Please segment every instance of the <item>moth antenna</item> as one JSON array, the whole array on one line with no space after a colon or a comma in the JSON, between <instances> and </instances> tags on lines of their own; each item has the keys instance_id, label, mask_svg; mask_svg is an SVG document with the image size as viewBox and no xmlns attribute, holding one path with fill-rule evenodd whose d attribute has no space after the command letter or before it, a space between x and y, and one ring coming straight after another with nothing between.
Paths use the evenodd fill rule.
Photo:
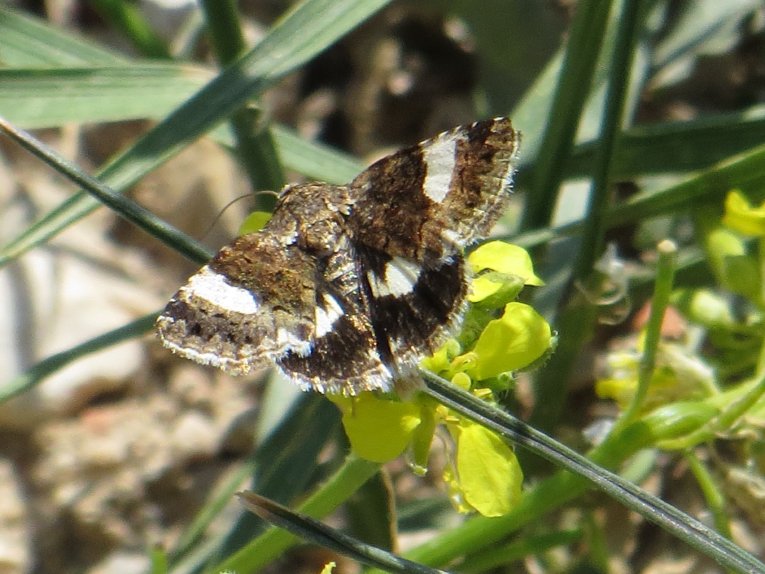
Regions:
<instances>
[{"instance_id":1,"label":"moth antenna","mask_svg":"<svg viewBox=\"0 0 765 574\"><path fill-rule=\"evenodd\" d=\"M221 208L215 217L202 235L202 238L207 237L226 211L228 209L237 202L250 197L260 195L272 195L277 198L279 197L279 193L269 190L263 190L252 193L246 193L231 200Z\"/></svg>"}]
</instances>

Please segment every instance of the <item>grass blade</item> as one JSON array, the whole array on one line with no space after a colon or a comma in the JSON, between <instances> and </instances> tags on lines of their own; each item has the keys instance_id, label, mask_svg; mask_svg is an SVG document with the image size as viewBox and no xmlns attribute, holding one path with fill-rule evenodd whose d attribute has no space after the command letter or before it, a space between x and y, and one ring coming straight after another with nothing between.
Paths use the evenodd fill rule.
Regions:
<instances>
[{"instance_id":1,"label":"grass blade","mask_svg":"<svg viewBox=\"0 0 765 574\"><path fill-rule=\"evenodd\" d=\"M211 70L196 65L141 62L108 66L42 69L12 69L0 70L0 108L7 119L28 129L59 126L68 122L90 123L149 118L161 118L179 105L214 76Z\"/></svg>"},{"instance_id":2,"label":"grass blade","mask_svg":"<svg viewBox=\"0 0 765 574\"><path fill-rule=\"evenodd\" d=\"M299 506L298 511L313 518L320 518L329 514L360 488L369 478L379 471L379 464L370 462L351 455L337 471ZM221 563L216 565L216 571L231 570L229 571L251 572L258 571L296 543L297 539L289 533L279 529L269 529L260 536L250 541L240 550L227 558Z\"/></svg>"},{"instance_id":3,"label":"grass blade","mask_svg":"<svg viewBox=\"0 0 765 574\"><path fill-rule=\"evenodd\" d=\"M57 29L37 19L26 16L4 7L0 7L0 51L4 65L10 67L80 66L86 64L99 64L106 65L120 63L126 60L94 44Z\"/></svg>"},{"instance_id":4,"label":"grass blade","mask_svg":"<svg viewBox=\"0 0 765 574\"><path fill-rule=\"evenodd\" d=\"M189 143L226 118L245 102L315 55L383 6L388 0L308 0L300 4L278 23L258 46L229 67L187 102L150 131L130 149L111 162L101 174L101 179L112 188L123 191L147 173L174 155ZM97 201L80 192L68 200L6 245L0 252L0 266L46 240L89 213L99 205Z\"/></svg>"},{"instance_id":5,"label":"grass blade","mask_svg":"<svg viewBox=\"0 0 765 574\"><path fill-rule=\"evenodd\" d=\"M206 248L193 239L172 226L151 212L125 196L117 193L80 169L78 166L68 161L51 150L41 142L21 130L16 129L0 117L0 130L15 141L66 177L83 188L100 202L109 207L122 217L192 260L201 264L208 260L212 255Z\"/></svg>"},{"instance_id":6,"label":"grass blade","mask_svg":"<svg viewBox=\"0 0 765 574\"><path fill-rule=\"evenodd\" d=\"M113 330L56 354L52 355L37 363L31 368L15 377L0 388L0 403L12 397L27 391L38 384L48 376L58 371L68 364L86 355L109 347L131 338L142 335L152 328L158 313L152 313Z\"/></svg>"},{"instance_id":7,"label":"grass blade","mask_svg":"<svg viewBox=\"0 0 765 574\"><path fill-rule=\"evenodd\" d=\"M397 556L389 552L358 541L307 516L294 512L287 508L252 492L240 492L239 497L246 508L260 517L302 538L350 557L360 562L392 572L423 574L444 574L444 571L430 568Z\"/></svg>"},{"instance_id":8,"label":"grass blade","mask_svg":"<svg viewBox=\"0 0 765 574\"><path fill-rule=\"evenodd\" d=\"M611 5L610 0L586 0L578 4L572 25L567 49L565 54L557 87L540 149L544 149L545 153L539 154L534 168L533 185L529 192L529 198L524 214L522 224L522 229L533 229L548 225L560 183L563 177L558 167L564 164L571 152L578 122L591 86L591 82L600 50L601 42L604 37Z\"/></svg>"}]
</instances>

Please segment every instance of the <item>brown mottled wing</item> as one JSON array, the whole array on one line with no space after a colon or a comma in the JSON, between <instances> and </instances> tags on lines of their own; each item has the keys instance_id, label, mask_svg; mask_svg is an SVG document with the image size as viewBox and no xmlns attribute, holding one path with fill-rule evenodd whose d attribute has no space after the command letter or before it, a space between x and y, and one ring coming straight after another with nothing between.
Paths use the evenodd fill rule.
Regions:
<instances>
[{"instance_id":1,"label":"brown mottled wing","mask_svg":"<svg viewBox=\"0 0 765 574\"><path fill-rule=\"evenodd\" d=\"M376 162L350 184L355 201L348 226L361 262L361 282L368 299L380 355L396 367L397 373L404 373L415 366L422 357L433 352L453 331L461 319L467 292L467 273L462 253L465 246L485 236L502 213L508 201L519 137L506 117L456 128Z\"/></svg>"},{"instance_id":2,"label":"brown mottled wing","mask_svg":"<svg viewBox=\"0 0 765 574\"><path fill-rule=\"evenodd\" d=\"M354 264L345 245L338 245L339 250L319 256L308 251L296 241L286 242L283 235L264 232L244 236L222 249L212 261L193 276L175 295L157 321L157 330L164 345L180 355L200 363L214 366L234 375L248 374L253 369L276 364L285 375L299 384L303 390L355 394L362 390L390 389L393 377L377 353L376 342L370 319L359 293Z\"/></svg>"},{"instance_id":3,"label":"brown mottled wing","mask_svg":"<svg viewBox=\"0 0 765 574\"><path fill-rule=\"evenodd\" d=\"M340 238L335 250L321 261L321 273L317 280L317 303L328 310L323 313L327 320L316 320L318 327L308 352L291 351L276 359L277 366L289 377L300 382L302 386L323 392L355 395L362 391L377 390L392 390L393 374L388 361L380 354L368 307L360 287L358 272L358 263L349 239L345 236Z\"/></svg>"},{"instance_id":4,"label":"brown mottled wing","mask_svg":"<svg viewBox=\"0 0 765 574\"><path fill-rule=\"evenodd\" d=\"M211 262L194 275L174 296L158 319L156 326L163 344L178 354L204 364L209 364L235 375L246 374L252 369L264 366L275 358L291 350L301 352L305 350L314 331L315 261L294 245L287 245L266 234L258 233L243 236L221 250Z\"/></svg>"},{"instance_id":5,"label":"brown mottled wing","mask_svg":"<svg viewBox=\"0 0 765 574\"><path fill-rule=\"evenodd\" d=\"M355 200L349 223L354 241L392 256L402 256L426 264L462 251L465 246L485 236L505 209L509 198L520 137L507 118L496 118L453 129L424 142L381 159L359 175L350 185Z\"/></svg>"}]
</instances>

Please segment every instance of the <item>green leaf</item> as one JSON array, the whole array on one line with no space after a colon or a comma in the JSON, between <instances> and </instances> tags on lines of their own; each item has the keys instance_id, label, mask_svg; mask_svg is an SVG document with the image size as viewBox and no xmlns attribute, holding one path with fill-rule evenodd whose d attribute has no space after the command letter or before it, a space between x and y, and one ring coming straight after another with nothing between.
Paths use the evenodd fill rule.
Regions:
<instances>
[{"instance_id":1,"label":"green leaf","mask_svg":"<svg viewBox=\"0 0 765 574\"><path fill-rule=\"evenodd\" d=\"M9 67L79 66L85 64L105 64L124 63L125 59L89 42L62 31L39 20L0 6L0 52L4 66Z\"/></svg>"},{"instance_id":2,"label":"green leaf","mask_svg":"<svg viewBox=\"0 0 765 574\"><path fill-rule=\"evenodd\" d=\"M46 69L0 69L0 109L7 120L28 128L59 126L67 122L98 123L96 122L164 117L214 77L213 71L202 66L189 64L138 62L96 66Z\"/></svg>"},{"instance_id":3,"label":"green leaf","mask_svg":"<svg viewBox=\"0 0 765 574\"><path fill-rule=\"evenodd\" d=\"M240 58L149 132L134 146L114 160L101 174L103 181L117 190L124 190L150 171L177 153L192 141L214 127L249 100L304 63L348 32L385 5L388 0L307 0L298 4L269 31L268 35L252 50ZM77 193L5 246L0 255L0 263L6 262L53 236L100 205L96 200L82 193Z\"/></svg>"}]
</instances>

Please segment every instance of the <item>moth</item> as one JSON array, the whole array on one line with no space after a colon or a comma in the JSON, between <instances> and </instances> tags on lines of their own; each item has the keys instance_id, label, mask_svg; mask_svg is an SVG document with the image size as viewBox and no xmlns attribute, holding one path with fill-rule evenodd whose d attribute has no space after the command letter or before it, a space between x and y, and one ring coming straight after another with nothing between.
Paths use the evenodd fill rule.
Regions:
<instances>
[{"instance_id":1,"label":"moth","mask_svg":"<svg viewBox=\"0 0 765 574\"><path fill-rule=\"evenodd\" d=\"M369 390L393 391L394 382L412 379L419 360L437 349L459 325L466 303L469 275L464 256L465 247L486 236L504 210L510 194L520 137L508 118L494 118L456 128L382 158L345 185L314 183L287 185L281 192L269 223L259 232L241 236L225 247L175 294L155 323L163 345L182 356L238 376L272 364L304 390L352 395Z\"/></svg>"}]
</instances>

